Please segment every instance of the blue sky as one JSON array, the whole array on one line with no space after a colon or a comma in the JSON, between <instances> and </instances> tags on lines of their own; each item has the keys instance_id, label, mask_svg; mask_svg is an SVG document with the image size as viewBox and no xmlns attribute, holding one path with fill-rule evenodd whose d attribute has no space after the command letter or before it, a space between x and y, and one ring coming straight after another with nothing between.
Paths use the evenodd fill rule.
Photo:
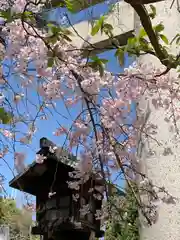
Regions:
<instances>
[{"instance_id":1,"label":"blue sky","mask_svg":"<svg viewBox=\"0 0 180 240\"><path fill-rule=\"evenodd\" d=\"M34 139L31 145L31 149L25 145L17 144L17 151L26 153L26 163L28 164L33 161L35 157L35 153L39 148L39 139L42 137L46 137L55 142L56 144L61 145L65 142L63 137L54 137L53 132L58 125L57 120L63 125L70 125L72 121L71 119L67 119L62 117L55 113L54 114L54 119L37 121L37 126L38 130ZM93 14L93 18L98 18L102 14L108 11L109 6L106 2L102 4L99 4L77 14L69 14L69 18L70 18L72 23L76 23L90 18ZM109 51L101 53L99 56L103 58L108 59L109 61L106 66L107 70L108 70L114 73L120 73L123 69L119 65L118 61L114 56L114 50ZM13 176L11 172L8 168L6 164L3 164L0 168L3 173L8 181L12 179ZM62 19L62 10L58 10L52 14L51 17L54 21L55 18L58 21ZM15 85L16 83L18 85L18 76L12 75L12 73L8 80L14 85L12 86L16 88ZM58 109L61 109L61 113L68 116L67 110L62 103L58 103ZM7 161L11 168L13 168L13 159L11 155L8 155ZM35 99L39 100L33 91L29 93L29 98ZM32 115L37 112L33 105L28 108ZM132 59L125 58L125 67L132 63ZM72 109L71 113L72 119L77 115L77 111ZM6 188L9 193L13 190L7 187L8 186L6 183ZM18 192L18 199L20 199L20 195ZM21 126L23 132L25 128Z\"/></svg>"}]
</instances>

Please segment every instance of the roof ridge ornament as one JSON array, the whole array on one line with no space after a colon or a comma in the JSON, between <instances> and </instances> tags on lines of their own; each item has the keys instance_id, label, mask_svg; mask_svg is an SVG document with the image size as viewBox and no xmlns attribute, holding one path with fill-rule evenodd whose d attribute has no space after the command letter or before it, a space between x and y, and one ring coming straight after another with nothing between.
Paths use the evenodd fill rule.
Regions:
<instances>
[{"instance_id":1,"label":"roof ridge ornament","mask_svg":"<svg viewBox=\"0 0 180 240\"><path fill-rule=\"evenodd\" d=\"M45 137L44 137L40 139L40 148L50 147L54 148L52 147L56 147L56 144L51 141Z\"/></svg>"}]
</instances>

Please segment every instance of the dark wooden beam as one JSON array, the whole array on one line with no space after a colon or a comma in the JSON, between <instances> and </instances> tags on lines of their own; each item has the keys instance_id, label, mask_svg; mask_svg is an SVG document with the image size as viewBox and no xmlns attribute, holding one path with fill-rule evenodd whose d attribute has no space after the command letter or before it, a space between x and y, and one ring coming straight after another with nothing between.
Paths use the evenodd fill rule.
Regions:
<instances>
[{"instance_id":1,"label":"dark wooden beam","mask_svg":"<svg viewBox=\"0 0 180 240\"><path fill-rule=\"evenodd\" d=\"M165 1L163 0L125 0L125 2L132 4L140 5L143 4L150 4Z\"/></svg>"}]
</instances>

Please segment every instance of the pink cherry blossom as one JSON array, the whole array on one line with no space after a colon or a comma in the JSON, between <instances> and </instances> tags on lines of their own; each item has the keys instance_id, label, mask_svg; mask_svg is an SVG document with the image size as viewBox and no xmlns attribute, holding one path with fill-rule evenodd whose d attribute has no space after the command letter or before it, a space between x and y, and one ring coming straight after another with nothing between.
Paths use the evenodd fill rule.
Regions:
<instances>
[{"instance_id":1,"label":"pink cherry blossom","mask_svg":"<svg viewBox=\"0 0 180 240\"><path fill-rule=\"evenodd\" d=\"M52 133L56 136L60 136L64 134L67 134L68 131L67 130L65 127L61 127L57 129L56 130L55 132Z\"/></svg>"},{"instance_id":2,"label":"pink cherry blossom","mask_svg":"<svg viewBox=\"0 0 180 240\"><path fill-rule=\"evenodd\" d=\"M46 158L47 160L47 157L39 154L36 154L36 160L35 161L40 164L42 164L43 163Z\"/></svg>"},{"instance_id":3,"label":"pink cherry blossom","mask_svg":"<svg viewBox=\"0 0 180 240\"><path fill-rule=\"evenodd\" d=\"M14 159L15 163L14 161L16 171L18 172L16 173L20 173L24 171L25 169L25 161L24 163L25 159L25 155L24 153L16 152L14 154Z\"/></svg>"},{"instance_id":4,"label":"pink cherry blossom","mask_svg":"<svg viewBox=\"0 0 180 240\"><path fill-rule=\"evenodd\" d=\"M13 136L14 134L8 130L2 130L3 135L8 138L13 138Z\"/></svg>"}]
</instances>

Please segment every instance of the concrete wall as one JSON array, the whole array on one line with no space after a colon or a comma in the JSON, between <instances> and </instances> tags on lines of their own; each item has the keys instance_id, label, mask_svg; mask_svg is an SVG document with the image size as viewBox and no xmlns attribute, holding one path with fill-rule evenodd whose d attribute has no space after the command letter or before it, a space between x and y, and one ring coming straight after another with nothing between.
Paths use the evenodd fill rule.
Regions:
<instances>
[{"instance_id":1,"label":"concrete wall","mask_svg":"<svg viewBox=\"0 0 180 240\"><path fill-rule=\"evenodd\" d=\"M140 117L147 111L148 103L151 111L147 125L151 123L157 125L158 125L157 134L154 136L160 144L160 146L153 140L142 135L142 141L144 145L142 155L140 159L141 170L151 179L152 179L154 184L160 187L164 186L167 191L175 197L177 197L176 204L168 204L160 202L158 206L158 214L156 223L149 227L142 221L141 234L141 240L176 240L180 239L180 136L176 137L176 133L173 122L171 120L169 123L164 120L170 112L163 109L159 110L155 109L151 102L152 98L147 94L141 99L138 112ZM180 33L180 14L177 10L177 3L175 0L173 7L170 9L172 2L171 0L168 0L154 4L157 10L158 16L153 22L155 24L162 21L165 26L165 34L170 40L178 33ZM162 67L161 63L154 57L146 55L139 59L140 63L152 64L157 67ZM170 50L175 53L179 53L180 49L173 45ZM170 148L172 152L167 155L164 151ZM171 70L171 76L176 76L175 72ZM177 121L177 126L179 130L180 125ZM164 92L162 97L165 97L166 92ZM176 102L175 105L177 106L180 104Z\"/></svg>"},{"instance_id":2,"label":"concrete wall","mask_svg":"<svg viewBox=\"0 0 180 240\"><path fill-rule=\"evenodd\" d=\"M132 36L132 34L134 30L134 12L130 5L124 2L121 2L116 4L115 10L108 16L107 21L110 24L114 27L113 33L114 35L119 41L121 45L125 45L127 41L128 37ZM92 29L91 25L88 21L84 21L77 24L76 24L69 28L72 32L74 36L70 38L74 41L72 42L78 49L81 48L92 47L85 41L87 41L94 46L98 50L95 52L101 52L108 48L112 47L111 42L105 34L101 34L100 32L94 36L92 38L91 33L91 29Z\"/></svg>"}]
</instances>

